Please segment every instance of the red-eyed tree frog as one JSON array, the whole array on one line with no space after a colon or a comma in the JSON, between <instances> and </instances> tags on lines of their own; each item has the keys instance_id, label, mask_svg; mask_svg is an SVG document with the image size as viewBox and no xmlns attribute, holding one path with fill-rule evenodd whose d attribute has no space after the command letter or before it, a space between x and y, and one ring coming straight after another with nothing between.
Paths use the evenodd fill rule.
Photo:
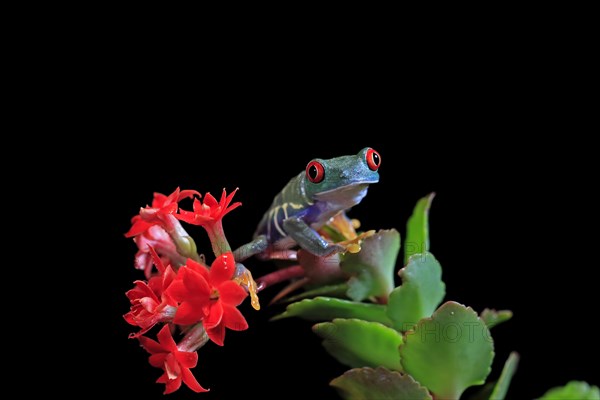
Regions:
<instances>
[{"instance_id":1,"label":"red-eyed tree frog","mask_svg":"<svg viewBox=\"0 0 600 400\"><path fill-rule=\"evenodd\" d=\"M241 261L255 254L262 258L284 258L293 259L295 252L287 251L297 246L319 257L324 257L347 250L344 246L326 241L317 231L333 218L359 203L365 197L369 185L379 181L378 169L381 163L381 158L378 152L368 146L356 154L327 159L314 159L307 164L306 169L290 180L280 193L276 195L271 206L264 214L255 232L253 241L236 250L236 260ZM288 256L276 255L284 253Z\"/></svg>"}]
</instances>

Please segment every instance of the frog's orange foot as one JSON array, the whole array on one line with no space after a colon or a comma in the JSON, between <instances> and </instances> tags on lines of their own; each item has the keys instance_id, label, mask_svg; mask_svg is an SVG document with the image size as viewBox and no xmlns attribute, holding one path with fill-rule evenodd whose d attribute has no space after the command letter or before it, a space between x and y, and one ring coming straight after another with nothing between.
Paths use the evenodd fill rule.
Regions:
<instances>
[{"instance_id":1,"label":"frog's orange foot","mask_svg":"<svg viewBox=\"0 0 600 400\"><path fill-rule=\"evenodd\" d=\"M345 247L348 252L353 253L358 253L361 249L361 242L366 238L372 236L377 232L374 230L370 230L357 235L355 238L336 243L337 244Z\"/></svg>"},{"instance_id":2,"label":"frog's orange foot","mask_svg":"<svg viewBox=\"0 0 600 400\"><path fill-rule=\"evenodd\" d=\"M234 280L235 282L239 284L247 290L251 298L251 303L252 307L256 310L260 310L260 305L257 293L258 289L257 285L252 276L251 272L241 264L238 263L237 267L238 271Z\"/></svg>"},{"instance_id":3,"label":"frog's orange foot","mask_svg":"<svg viewBox=\"0 0 600 400\"><path fill-rule=\"evenodd\" d=\"M357 237L356 229L360 226L360 222L355 219L349 219L345 213L340 213L330 219L326 225L328 229L333 231L334 234L332 238L335 241L341 238L348 240L353 239Z\"/></svg>"}]
</instances>

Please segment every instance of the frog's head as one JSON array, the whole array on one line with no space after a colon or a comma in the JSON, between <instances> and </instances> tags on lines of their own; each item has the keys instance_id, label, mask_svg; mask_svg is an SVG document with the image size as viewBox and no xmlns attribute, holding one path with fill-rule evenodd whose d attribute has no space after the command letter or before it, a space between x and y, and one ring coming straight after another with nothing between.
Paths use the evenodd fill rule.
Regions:
<instances>
[{"instance_id":1,"label":"frog's head","mask_svg":"<svg viewBox=\"0 0 600 400\"><path fill-rule=\"evenodd\" d=\"M366 195L368 185L379 181L378 169L381 162L381 158L378 152L368 147L363 149L356 155L338 157L330 159L314 159L308 163L305 173L305 192L308 197L314 200L323 201L348 203L349 206L356 204Z\"/></svg>"}]
</instances>

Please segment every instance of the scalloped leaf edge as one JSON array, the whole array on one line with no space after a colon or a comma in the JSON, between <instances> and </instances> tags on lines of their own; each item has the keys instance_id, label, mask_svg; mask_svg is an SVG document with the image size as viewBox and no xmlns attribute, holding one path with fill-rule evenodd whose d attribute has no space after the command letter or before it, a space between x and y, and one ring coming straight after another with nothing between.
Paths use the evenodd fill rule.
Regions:
<instances>
[{"instance_id":1,"label":"scalloped leaf edge","mask_svg":"<svg viewBox=\"0 0 600 400\"><path fill-rule=\"evenodd\" d=\"M387 380L396 379L403 385L409 385L411 389L422 392L423 396L417 400L433 400L429 391L411 376L407 374L403 374L397 371L390 370L386 368L382 367L373 368L369 367L362 367L360 368L354 368L345 372L341 375L331 380L329 384L337 390L344 399L349 400L363 400L364 398L349 397L352 393L347 392L347 390L343 385L345 379L355 380L353 374L363 372L374 375L385 375L378 378ZM343 394L346 391L347 397Z\"/></svg>"}]
</instances>

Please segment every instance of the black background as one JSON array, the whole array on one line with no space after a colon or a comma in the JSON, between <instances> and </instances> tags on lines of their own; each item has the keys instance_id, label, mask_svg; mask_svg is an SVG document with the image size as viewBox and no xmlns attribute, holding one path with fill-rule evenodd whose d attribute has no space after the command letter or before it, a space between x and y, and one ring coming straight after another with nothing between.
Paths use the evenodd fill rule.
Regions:
<instances>
[{"instance_id":1,"label":"black background","mask_svg":"<svg viewBox=\"0 0 600 400\"><path fill-rule=\"evenodd\" d=\"M452 41L435 48L424 47L397 62L397 51L362 54L360 66L350 52L339 62L326 66L319 57L299 61L291 51L277 65L239 60L241 64L213 61L208 71L179 59L186 70L165 72L148 64L126 62L136 57L134 46L121 46L99 74L98 101L82 109L86 129L93 132L90 150L75 153L78 165L86 165L84 184L91 189L81 204L95 204L85 215L93 214L93 243L85 236L87 250L94 249L88 269L97 290L94 299L102 310L84 318L94 325L85 336L85 373L97 390L137 398L161 398L164 386L153 383L162 372L147 364L147 353L126 336L133 330L121 317L129 308L124 294L143 273L133 269L134 243L124 237L131 217L152 200L152 192L170 193L177 187L216 194L239 187L236 199L244 204L226 217L223 224L232 248L247 242L275 194L314 157L326 158L355 153L369 145L381 153L380 182L372 186L365 200L348 213L369 229L396 228L404 235L405 224L417 200L434 190L437 194L430 213L431 250L442 264L448 300L454 300L480 311L486 307L513 310L514 319L493 329L496 354L490 379L495 379L510 351L518 351L522 358L508 398L533 398L574 378L599 384L590 364L599 357L595 330L589 325L597 316L596 282L589 275L597 265L593 251L596 245L583 230L590 225L596 199L587 188L597 184L592 168L598 152L579 135L587 129L579 117L589 111L567 87L582 82L555 79L559 70L549 68L543 55L530 53L528 46L512 49L475 43L461 50ZM246 332L227 332L224 348L209 344L200 350L198 367L193 370L199 382L212 391L198 396L184 387L170 398L234 398L244 396L263 398L337 398L327 382L347 370L324 351L309 322L298 319L269 322L269 318L283 310L281 305L265 307L276 287L262 293L263 309L256 313L246 301L241 308L251 327ZM257 277L274 267L251 259L246 264ZM210 255L203 230L189 227L201 250Z\"/></svg>"}]
</instances>

